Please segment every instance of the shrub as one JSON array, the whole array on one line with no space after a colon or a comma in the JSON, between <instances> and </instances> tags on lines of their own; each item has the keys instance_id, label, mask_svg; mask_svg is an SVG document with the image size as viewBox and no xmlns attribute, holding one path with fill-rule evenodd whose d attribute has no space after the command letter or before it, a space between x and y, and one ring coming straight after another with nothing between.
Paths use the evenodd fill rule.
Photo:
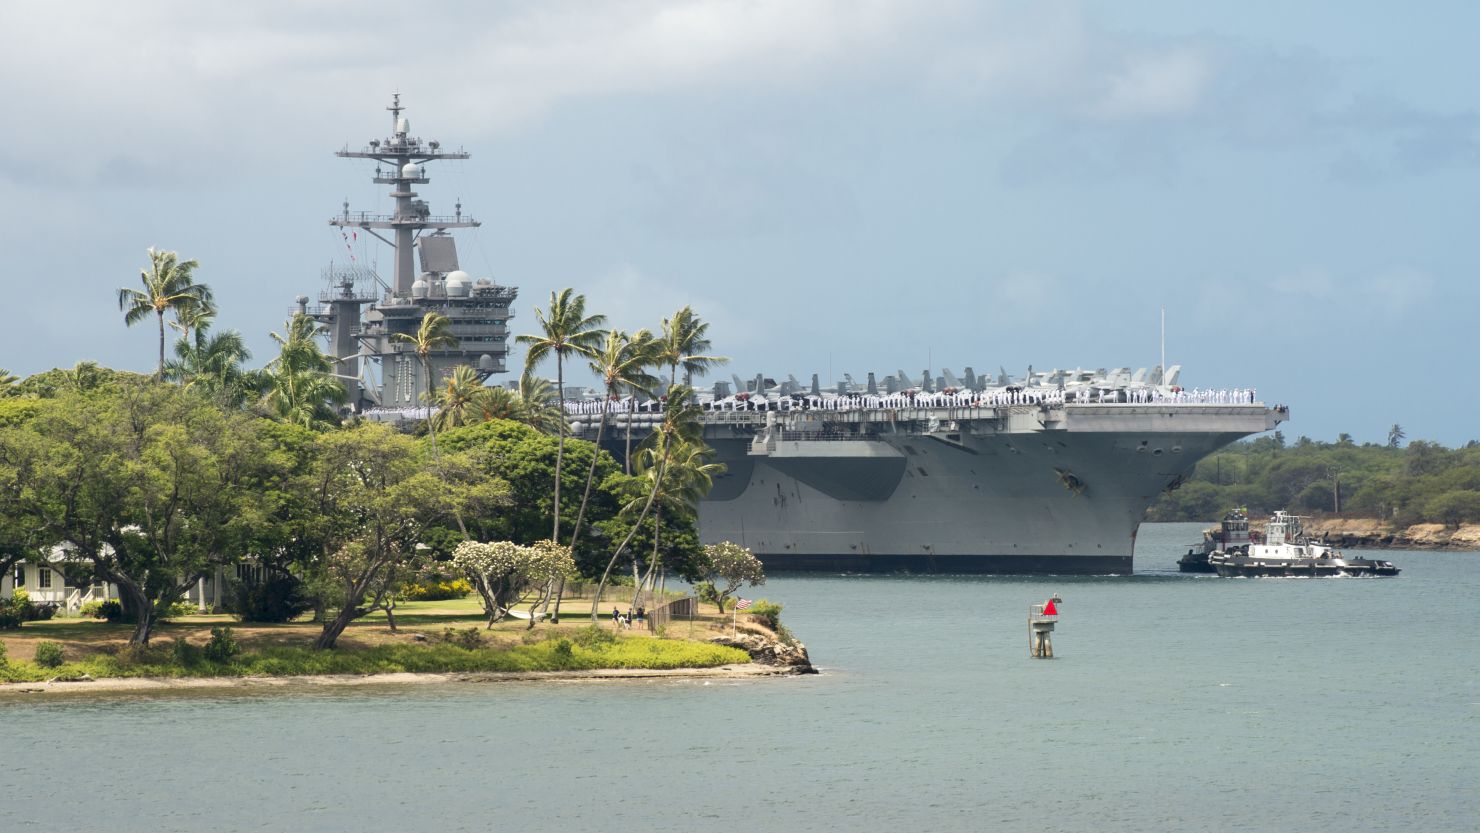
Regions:
<instances>
[{"instance_id":1,"label":"shrub","mask_svg":"<svg viewBox=\"0 0 1480 833\"><path fill-rule=\"evenodd\" d=\"M24 609L13 600L0 599L0 629L19 629L25 620Z\"/></svg>"},{"instance_id":2,"label":"shrub","mask_svg":"<svg viewBox=\"0 0 1480 833\"><path fill-rule=\"evenodd\" d=\"M64 660L63 646L59 643L48 641L37 642L35 649L34 662L39 666L46 668L56 668L63 664Z\"/></svg>"},{"instance_id":3,"label":"shrub","mask_svg":"<svg viewBox=\"0 0 1480 833\"><path fill-rule=\"evenodd\" d=\"M111 623L116 623L124 620L124 612L121 602L110 599L100 601L90 602L83 606L80 611L82 615L105 620Z\"/></svg>"},{"instance_id":4,"label":"shrub","mask_svg":"<svg viewBox=\"0 0 1480 833\"><path fill-rule=\"evenodd\" d=\"M118 665L124 667L158 665L166 662L169 649L159 646L127 644L118 649L114 657Z\"/></svg>"},{"instance_id":5,"label":"shrub","mask_svg":"<svg viewBox=\"0 0 1480 833\"><path fill-rule=\"evenodd\" d=\"M167 620L197 614L200 608L195 604L182 600L177 600L159 609L158 615L160 619Z\"/></svg>"},{"instance_id":6,"label":"shrub","mask_svg":"<svg viewBox=\"0 0 1480 833\"><path fill-rule=\"evenodd\" d=\"M552 650L557 657L563 659L567 659L573 656L574 650L574 646L571 640L562 636L554 641Z\"/></svg>"},{"instance_id":7,"label":"shrub","mask_svg":"<svg viewBox=\"0 0 1480 833\"><path fill-rule=\"evenodd\" d=\"M285 574L277 574L260 583L238 583L233 589L227 609L241 621L280 623L290 621L311 609L313 604L301 580L294 576Z\"/></svg>"},{"instance_id":8,"label":"shrub","mask_svg":"<svg viewBox=\"0 0 1480 833\"><path fill-rule=\"evenodd\" d=\"M469 650L473 650L483 647L485 643L484 635L476 628L472 627L455 630L449 627L445 629L442 638L444 642Z\"/></svg>"},{"instance_id":9,"label":"shrub","mask_svg":"<svg viewBox=\"0 0 1480 833\"><path fill-rule=\"evenodd\" d=\"M0 642L0 667L7 665L7 650L6 645L2 642Z\"/></svg>"},{"instance_id":10,"label":"shrub","mask_svg":"<svg viewBox=\"0 0 1480 833\"><path fill-rule=\"evenodd\" d=\"M766 599L758 599L745 612L755 620L776 631L780 624L780 613L783 608L782 604L770 602Z\"/></svg>"},{"instance_id":11,"label":"shrub","mask_svg":"<svg viewBox=\"0 0 1480 833\"><path fill-rule=\"evenodd\" d=\"M57 605L50 603L44 603L40 605L32 605L28 613L29 619L33 621L44 621L52 619L56 614L58 609Z\"/></svg>"},{"instance_id":12,"label":"shrub","mask_svg":"<svg viewBox=\"0 0 1480 833\"><path fill-rule=\"evenodd\" d=\"M572 637L575 644L588 649L599 650L615 643L617 639L616 634L605 628L595 625L590 625L576 632Z\"/></svg>"},{"instance_id":13,"label":"shrub","mask_svg":"<svg viewBox=\"0 0 1480 833\"><path fill-rule=\"evenodd\" d=\"M436 601L458 599L464 598L472 592L472 586L465 580L461 578L449 580L431 580L409 584L405 588L402 594L403 598L409 601Z\"/></svg>"},{"instance_id":14,"label":"shrub","mask_svg":"<svg viewBox=\"0 0 1480 833\"><path fill-rule=\"evenodd\" d=\"M241 653L241 647L235 639L230 627L211 629L211 638L203 650L204 656L210 661L220 663L228 663L235 657Z\"/></svg>"},{"instance_id":15,"label":"shrub","mask_svg":"<svg viewBox=\"0 0 1480 833\"><path fill-rule=\"evenodd\" d=\"M175 638L172 644L172 653L175 663L184 666L192 666L198 663L202 655L202 649L190 644L184 636Z\"/></svg>"},{"instance_id":16,"label":"shrub","mask_svg":"<svg viewBox=\"0 0 1480 833\"><path fill-rule=\"evenodd\" d=\"M753 603L747 611L752 620L764 625L774 631L783 642L790 643L795 641L794 637L786 627L781 624L780 616L783 606L765 599L759 599Z\"/></svg>"}]
</instances>

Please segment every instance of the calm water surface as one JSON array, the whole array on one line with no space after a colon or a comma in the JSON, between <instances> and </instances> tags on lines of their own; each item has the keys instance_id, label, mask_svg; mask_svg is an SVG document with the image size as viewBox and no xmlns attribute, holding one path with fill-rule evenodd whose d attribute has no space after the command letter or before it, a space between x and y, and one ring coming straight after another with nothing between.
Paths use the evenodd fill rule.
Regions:
<instances>
[{"instance_id":1,"label":"calm water surface","mask_svg":"<svg viewBox=\"0 0 1480 833\"><path fill-rule=\"evenodd\" d=\"M591 829L600 830L1221 831L1474 831L1480 828L1480 554L1395 552L1399 579L1232 579L1178 575L1174 563L1200 525L1143 526L1134 578L776 577L765 588L825 672L811 678L729 682L459 685L322 692L0 701L0 829L146 831ZM1027 659L1026 606L1056 590L1064 598L1052 662Z\"/></svg>"}]
</instances>

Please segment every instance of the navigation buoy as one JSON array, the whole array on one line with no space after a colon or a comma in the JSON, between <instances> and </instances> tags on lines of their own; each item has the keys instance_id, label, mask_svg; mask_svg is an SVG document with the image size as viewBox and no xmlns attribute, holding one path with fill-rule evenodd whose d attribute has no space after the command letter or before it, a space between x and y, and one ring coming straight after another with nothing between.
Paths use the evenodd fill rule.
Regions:
<instances>
[{"instance_id":1,"label":"navigation buoy","mask_svg":"<svg viewBox=\"0 0 1480 833\"><path fill-rule=\"evenodd\" d=\"M1054 594L1045 603L1030 605L1028 621L1030 658L1053 658L1053 652L1051 636L1057 620L1057 604L1063 600Z\"/></svg>"}]
</instances>

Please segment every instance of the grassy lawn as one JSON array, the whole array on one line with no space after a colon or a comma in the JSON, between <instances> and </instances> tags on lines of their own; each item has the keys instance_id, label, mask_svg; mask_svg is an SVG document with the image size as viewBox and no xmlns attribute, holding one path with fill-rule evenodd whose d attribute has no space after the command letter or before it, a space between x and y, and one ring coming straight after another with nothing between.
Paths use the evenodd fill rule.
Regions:
<instances>
[{"instance_id":1,"label":"grassy lawn","mask_svg":"<svg viewBox=\"0 0 1480 833\"><path fill-rule=\"evenodd\" d=\"M227 615L191 615L157 625L147 650L126 647L133 626L76 618L27 623L18 630L0 631L8 662L0 664L0 681L30 681L57 678L137 676L218 676L385 673L399 671L456 672L708 667L749 661L743 651L704 643L705 638L728 629L729 618L703 614L693 622L674 622L661 639L642 627L615 632L609 612L594 632L590 626L590 600L565 600L560 625L543 622L530 631L526 620L506 619L488 630L477 597L456 600L403 603L396 608L397 633L392 633L382 612L351 623L334 651L316 652L308 649L321 627L309 620L278 624L241 623ZM230 627L241 653L228 662L211 662L200 655L214 628ZM47 641L61 644L65 662L60 668L43 668L33 663L37 643Z\"/></svg>"}]
</instances>

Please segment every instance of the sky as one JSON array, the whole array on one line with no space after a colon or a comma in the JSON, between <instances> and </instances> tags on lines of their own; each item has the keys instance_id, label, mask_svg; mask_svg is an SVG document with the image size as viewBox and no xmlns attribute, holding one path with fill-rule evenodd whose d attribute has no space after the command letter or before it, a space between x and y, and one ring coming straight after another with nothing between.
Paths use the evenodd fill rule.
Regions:
<instances>
[{"instance_id":1,"label":"sky","mask_svg":"<svg viewBox=\"0 0 1480 833\"><path fill-rule=\"evenodd\" d=\"M458 241L465 270L519 288L513 332L531 332L552 291L572 286L621 329L652 327L685 303L710 322L714 348L740 377L936 370L1148 367L1158 363L1163 307L1167 357L1190 387L1255 387L1263 400L1291 407L1285 435L1384 443L1390 427L1455 446L1480 436L1474 338L1480 301L1474 228L1480 210L1480 58L1471 41L1480 17L1477 3L1293 2L854 0L653 0L419 3L261 0L243 3L6 0L0 7L0 97L8 162L0 166L0 235L10 310L0 333L0 365L21 376L90 359L120 369L152 371L158 339L153 327L125 328L116 290L137 285L151 245L196 259L221 308L216 327L241 330L262 364L299 294L318 295L323 267L353 257L390 274L389 250L364 238L349 248L327 221L347 199L355 210L388 211L391 200L369 180L374 163L332 156L388 134L390 94L400 92L414 134L469 151L469 161L433 163L419 194L444 215L457 201L484 224Z\"/></svg>"}]
</instances>

